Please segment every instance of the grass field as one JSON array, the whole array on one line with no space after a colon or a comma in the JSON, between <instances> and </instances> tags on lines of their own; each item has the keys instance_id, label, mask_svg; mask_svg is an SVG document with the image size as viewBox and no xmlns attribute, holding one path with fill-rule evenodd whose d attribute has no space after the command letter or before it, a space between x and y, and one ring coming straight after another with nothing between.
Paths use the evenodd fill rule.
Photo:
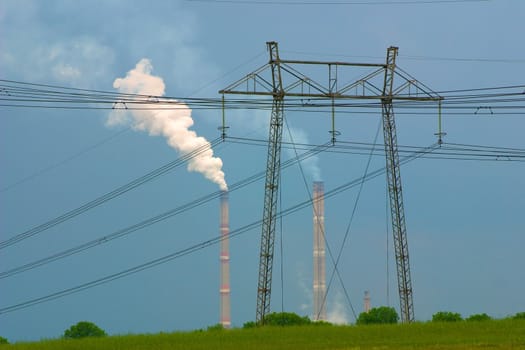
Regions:
<instances>
[{"instance_id":1,"label":"grass field","mask_svg":"<svg viewBox=\"0 0 525 350\"><path fill-rule=\"evenodd\" d=\"M77 340L48 340L30 343L22 343L0 346L1 349L27 350L82 350L86 349L115 350L156 350L179 349L189 350L196 349L236 349L264 349L277 350L282 349L303 350L314 349L318 350L339 349L343 350L386 349L525 349L525 320L498 320L497 321L442 323L418 323L407 325L335 326L267 327L263 328L166 333L151 335L135 335L115 336Z\"/></svg>"}]
</instances>

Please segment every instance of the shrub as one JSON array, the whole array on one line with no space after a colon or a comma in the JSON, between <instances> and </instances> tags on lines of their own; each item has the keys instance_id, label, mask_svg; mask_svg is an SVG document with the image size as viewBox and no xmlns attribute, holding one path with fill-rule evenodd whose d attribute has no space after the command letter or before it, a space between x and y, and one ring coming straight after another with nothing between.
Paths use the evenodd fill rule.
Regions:
<instances>
[{"instance_id":1,"label":"shrub","mask_svg":"<svg viewBox=\"0 0 525 350\"><path fill-rule=\"evenodd\" d=\"M458 313L451 312L445 311L441 311L436 313L432 316L432 322L454 322L461 321L462 319L461 315Z\"/></svg>"},{"instance_id":2,"label":"shrub","mask_svg":"<svg viewBox=\"0 0 525 350\"><path fill-rule=\"evenodd\" d=\"M224 326L220 323L217 323L217 324L210 326L207 327L207 331L220 331L224 330Z\"/></svg>"},{"instance_id":3,"label":"shrub","mask_svg":"<svg viewBox=\"0 0 525 350\"><path fill-rule=\"evenodd\" d=\"M254 321L247 321L249 322L245 322L242 326L243 330L244 329L254 328L258 326L257 325Z\"/></svg>"},{"instance_id":4,"label":"shrub","mask_svg":"<svg viewBox=\"0 0 525 350\"><path fill-rule=\"evenodd\" d=\"M89 337L103 337L107 335L104 330L103 330L93 323L85 321L81 321L74 325L64 332L64 338L71 339L75 339Z\"/></svg>"},{"instance_id":5,"label":"shrub","mask_svg":"<svg viewBox=\"0 0 525 350\"><path fill-rule=\"evenodd\" d=\"M485 321L493 319L488 315L485 313L481 313L483 314L474 314L465 319L467 320L465 321Z\"/></svg>"},{"instance_id":6,"label":"shrub","mask_svg":"<svg viewBox=\"0 0 525 350\"><path fill-rule=\"evenodd\" d=\"M274 312L265 316L264 321L264 326L284 326L303 325L312 324L312 321L306 316L302 317L294 313L286 312ZM246 329L258 327L256 323L252 321L249 321L243 324L243 328Z\"/></svg>"},{"instance_id":7,"label":"shrub","mask_svg":"<svg viewBox=\"0 0 525 350\"><path fill-rule=\"evenodd\" d=\"M373 308L366 312L361 313L358 318L356 322L357 325L376 324L394 324L398 322L399 317L395 309L391 307L381 306L382 307Z\"/></svg>"},{"instance_id":8,"label":"shrub","mask_svg":"<svg viewBox=\"0 0 525 350\"><path fill-rule=\"evenodd\" d=\"M305 325L313 323L307 316L302 317L294 313L286 312L281 312L279 313L275 312L269 314L265 316L264 321L264 325L275 326L282 326Z\"/></svg>"},{"instance_id":9,"label":"shrub","mask_svg":"<svg viewBox=\"0 0 525 350\"><path fill-rule=\"evenodd\" d=\"M5 338L0 336L0 345L5 344L9 344L8 340Z\"/></svg>"},{"instance_id":10,"label":"shrub","mask_svg":"<svg viewBox=\"0 0 525 350\"><path fill-rule=\"evenodd\" d=\"M517 313L511 318L516 319L521 319L525 320L525 312L519 312Z\"/></svg>"},{"instance_id":11,"label":"shrub","mask_svg":"<svg viewBox=\"0 0 525 350\"><path fill-rule=\"evenodd\" d=\"M243 324L243 329L247 329L254 328L256 327L256 323L253 321L248 321Z\"/></svg>"}]
</instances>

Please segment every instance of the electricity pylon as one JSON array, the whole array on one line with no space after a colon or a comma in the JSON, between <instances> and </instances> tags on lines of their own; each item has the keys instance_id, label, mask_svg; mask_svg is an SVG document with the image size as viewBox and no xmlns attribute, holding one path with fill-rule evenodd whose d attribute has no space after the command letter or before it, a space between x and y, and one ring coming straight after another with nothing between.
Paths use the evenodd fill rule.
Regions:
<instances>
[{"instance_id":1,"label":"electricity pylon","mask_svg":"<svg viewBox=\"0 0 525 350\"><path fill-rule=\"evenodd\" d=\"M384 139L384 144L386 159L386 170L389 194L392 224L396 261L401 318L402 322L414 322L413 293L411 279L409 259L408 242L406 233L406 229L399 159L396 128L393 109L393 83L396 65L395 64L398 48L396 47L388 47L386 65L384 79L382 105L382 116Z\"/></svg>"},{"instance_id":2,"label":"electricity pylon","mask_svg":"<svg viewBox=\"0 0 525 350\"><path fill-rule=\"evenodd\" d=\"M278 46L276 42L267 42L270 58L269 64L272 72L273 101L269 132L269 144L267 158L264 205L262 227L258 284L256 319L258 324L264 323L264 316L270 312L270 304L273 262L275 234L277 206L278 190L280 175L281 145L283 121L283 113L284 91L282 87L282 82L278 50Z\"/></svg>"},{"instance_id":3,"label":"electricity pylon","mask_svg":"<svg viewBox=\"0 0 525 350\"><path fill-rule=\"evenodd\" d=\"M277 198L280 173L280 159L285 97L296 97L314 100L317 106L324 106L321 102L330 101L332 113L332 143L336 142L335 116L336 100L379 100L381 104L387 168L387 173L396 257L398 283L401 307L401 318L404 323L414 321L414 313L405 220L403 203L399 159L393 107L394 100L429 102L443 99L406 73L399 73L396 69L395 60L398 48L390 47L387 52L386 64L311 61L293 60L284 60L279 57L277 42L267 42L270 58L269 63L261 67L220 91L221 94L232 94L266 96L273 98L269 137L260 257L257 297L256 324L263 325L265 316L270 310L270 303L276 219L277 215ZM327 85L318 82L299 71L296 66L307 67L315 66L327 68ZM354 69L374 69L374 71L357 80L341 84L347 71ZM394 76L398 77L402 84L394 84ZM305 103L303 107L310 106L310 103ZM356 71L351 71L353 77Z\"/></svg>"}]
</instances>

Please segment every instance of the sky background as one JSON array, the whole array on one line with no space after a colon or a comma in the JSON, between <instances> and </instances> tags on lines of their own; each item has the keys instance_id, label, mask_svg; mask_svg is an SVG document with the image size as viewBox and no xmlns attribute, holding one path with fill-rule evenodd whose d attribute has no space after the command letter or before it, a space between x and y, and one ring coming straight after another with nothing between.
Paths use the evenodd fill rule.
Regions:
<instances>
[{"instance_id":1,"label":"sky background","mask_svg":"<svg viewBox=\"0 0 525 350\"><path fill-rule=\"evenodd\" d=\"M218 91L267 62L266 41L278 41L281 58L383 63L388 46L399 46L398 65L436 91L525 84L525 47L523 43L525 2L518 0L435 2L382 1L378 4L305 4L264 4L260 2L178 1L51 1L4 0L0 4L0 79L107 91L142 59L150 59L153 75L163 78L166 96L220 98ZM437 311L450 310L466 316L484 312L499 318L525 310L525 221L525 162L514 162L419 159L402 166L402 174L416 320L428 320ZM164 137L133 130L125 125L107 126L110 111L0 107L0 237L3 241L69 211L177 158L180 154L167 144ZM204 328L219 322L219 246L215 245L170 262L97 287L0 316L0 335L13 342L57 337L78 320L93 321L110 334L147 333ZM219 233L219 203L218 199L121 238L27 272L0 280L0 309L109 275L216 237ZM218 190L218 185L181 167L75 218L0 251L0 271L4 271L116 231ZM383 175L364 184L338 269L356 314L362 312L364 291L369 289L373 306L399 306L392 243L387 230L386 179ZM276 246L272 308L308 315L312 313L312 213L309 207L283 219ZM445 142L523 148L524 115L474 114L444 117ZM239 327L255 318L260 227L231 240L232 325ZM363 175L368 159L367 155L323 153L303 166L308 184L320 177L327 191ZM266 168L266 151L264 147L223 142L213 150L222 160L227 183L232 184ZM356 187L325 201L326 233L331 250L339 251L358 192ZM261 219L264 189L261 180L230 194L230 224L232 230ZM398 144L424 147L436 142L437 115L397 115ZM285 113L295 141L321 144L330 140L330 121L326 113ZM340 141L373 142L380 119L380 109L374 115L336 115ZM227 110L228 135L266 139L268 111ZM282 171L282 209L309 199L297 165ZM194 110L192 130L211 141L220 136L221 110ZM356 321L338 280L330 288L327 309L332 321ZM384 157L374 156L369 170L384 167ZM283 150L283 160L293 156L293 151ZM328 276L334 266L327 260Z\"/></svg>"}]
</instances>

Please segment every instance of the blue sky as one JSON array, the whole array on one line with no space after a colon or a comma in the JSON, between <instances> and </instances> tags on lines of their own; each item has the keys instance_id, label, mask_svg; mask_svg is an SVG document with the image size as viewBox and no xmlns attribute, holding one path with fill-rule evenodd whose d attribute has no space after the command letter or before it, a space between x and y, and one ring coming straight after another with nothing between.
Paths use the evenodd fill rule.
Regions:
<instances>
[{"instance_id":1,"label":"blue sky","mask_svg":"<svg viewBox=\"0 0 525 350\"><path fill-rule=\"evenodd\" d=\"M383 1L379 4L302 4L298 5L191 1L3 1L0 5L0 79L107 91L142 59L150 59L153 75L163 78L166 96L220 98L218 91L268 61L265 41L278 40L281 58L383 63L387 46L399 46L398 65L435 91L516 85L524 85L525 48L523 42L525 3L519 0L416 2ZM497 318L525 310L525 234L525 164L520 162L419 159L401 167L417 320L428 320L436 311L449 310L466 315L485 312ZM162 136L107 125L109 111L4 107L0 107L0 237L3 241L79 206L179 157ZM219 321L219 249L217 245L107 284L0 316L0 335L14 341L56 337L79 320L92 320L111 334L155 332L204 328ZM0 279L0 308L37 298L133 267L219 235L218 199L122 238L18 275ZM217 185L181 167L71 220L0 251L1 271L13 268L116 231L218 190ZM392 246L386 223L386 182L384 176L365 183L340 263L340 273L356 313L362 312L363 291L370 290L373 306L398 304ZM272 309L311 314L312 218L311 207L284 218L275 260ZM524 115L474 114L444 117L445 142L503 147L523 148ZM235 327L254 319L260 230L255 229L231 240L232 323ZM305 165L307 182L314 180L311 168L317 166L327 191L362 175L368 160L366 155L323 153ZM215 148L215 155L221 158L227 183L234 183L265 169L266 155L264 147L224 142ZM340 248L357 195L357 187L326 200L326 226L328 243L335 252ZM264 183L259 181L230 194L231 230L261 219ZM424 147L436 142L437 116L397 115L399 144ZM329 141L330 121L325 114L286 113L295 140L319 144ZM381 114L336 115L341 141L373 142ZM230 136L266 139L267 111L226 111ZM296 165L282 172L282 208L287 208L309 198ZM221 110L193 110L193 131L209 140L219 137ZM328 313L353 323L354 317L338 280L329 290ZM378 155L371 160L370 170L384 166L384 158ZM283 160L294 154L284 149Z\"/></svg>"}]
</instances>

